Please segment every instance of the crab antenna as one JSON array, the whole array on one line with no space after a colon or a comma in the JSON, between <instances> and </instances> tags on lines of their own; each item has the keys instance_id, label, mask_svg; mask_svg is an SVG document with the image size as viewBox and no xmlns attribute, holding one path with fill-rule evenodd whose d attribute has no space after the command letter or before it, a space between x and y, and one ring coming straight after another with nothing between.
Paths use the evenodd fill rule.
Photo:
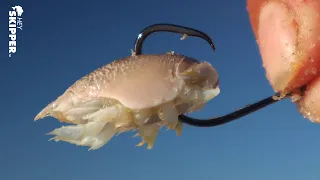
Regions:
<instances>
[{"instance_id":1,"label":"crab antenna","mask_svg":"<svg viewBox=\"0 0 320 180\"><path fill-rule=\"evenodd\" d=\"M286 98L291 96L291 93L289 93L283 97L279 98L280 94L276 93L275 95L269 97L255 103L247 106L241 109L226 115L209 119L204 119L204 120L192 118L185 115L179 115L179 121L193 126L204 127L211 127L220 125L228 123L259 110L267 106ZM203 39L207 41L215 52L216 49L214 44L210 37L206 34L198 30L186 27L176 25L172 24L155 24L148 27L141 31L135 42L134 51L136 55L142 55L142 48L144 40L151 34L159 31L179 33L185 35L198 37ZM304 87L299 90L303 91Z\"/></svg>"}]
</instances>

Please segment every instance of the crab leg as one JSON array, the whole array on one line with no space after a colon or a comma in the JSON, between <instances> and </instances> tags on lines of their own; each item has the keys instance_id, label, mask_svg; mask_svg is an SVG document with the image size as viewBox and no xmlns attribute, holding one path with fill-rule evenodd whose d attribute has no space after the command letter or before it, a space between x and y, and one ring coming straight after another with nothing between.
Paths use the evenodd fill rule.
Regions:
<instances>
[{"instance_id":1,"label":"crab leg","mask_svg":"<svg viewBox=\"0 0 320 180\"><path fill-rule=\"evenodd\" d=\"M168 129L173 129L177 126L179 113L178 112L178 111L173 103L166 103L168 104L161 105L160 109L159 107L158 115L161 120L164 121L164 124L167 125Z\"/></svg>"}]
</instances>

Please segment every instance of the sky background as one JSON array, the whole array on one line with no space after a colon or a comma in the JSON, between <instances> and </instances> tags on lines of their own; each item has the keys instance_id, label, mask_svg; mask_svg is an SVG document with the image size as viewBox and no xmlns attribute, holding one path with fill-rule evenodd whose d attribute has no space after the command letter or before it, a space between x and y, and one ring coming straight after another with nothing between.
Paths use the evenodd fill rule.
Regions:
<instances>
[{"instance_id":1,"label":"sky background","mask_svg":"<svg viewBox=\"0 0 320 180\"><path fill-rule=\"evenodd\" d=\"M7 37L2 39L0 74L1 87L0 156L0 180L93 180L97 179L118 180L136 179L143 180L261 180L279 179L302 180L320 180L320 148L320 125L314 124L300 115L293 104L288 99L273 105L239 120L222 126L211 128L201 128L185 126L181 137L176 137L175 132L162 130L157 139L156 144L151 151L143 147L134 147L141 139L131 137L134 133L125 133L113 138L110 142L98 150L88 152L88 147L78 147L68 143L48 141L50 137L45 134L60 126L59 122L52 118L48 118L35 122L33 120L37 113L60 95L79 78L112 61L130 55L130 51L139 32L146 27L155 23L171 23L195 28L205 32L212 37L217 47L217 53L213 52L209 45L204 40L191 37L181 42L180 35L168 33L153 34L145 41L144 53L163 53L173 51L204 61L209 61L219 71L221 94L209 103L205 109L190 116L201 118L206 118L222 115L273 94L271 87L266 79L258 49L249 22L245 0L203 0L178 2L169 0L153 1L122 1L118 0L94 1L51 1L29 0L27 1L2 1L0 6L3 24L8 24L8 12L11 6L18 5L23 6L23 31L18 31L18 50L10 60L7 56L8 42L8 27L1 25L1 37Z\"/></svg>"}]
</instances>

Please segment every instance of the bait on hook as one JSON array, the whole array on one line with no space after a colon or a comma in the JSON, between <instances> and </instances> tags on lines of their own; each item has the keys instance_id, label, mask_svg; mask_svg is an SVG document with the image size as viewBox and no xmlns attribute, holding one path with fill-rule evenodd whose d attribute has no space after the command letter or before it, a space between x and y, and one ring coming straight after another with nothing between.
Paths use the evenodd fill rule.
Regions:
<instances>
[{"instance_id":1,"label":"bait on hook","mask_svg":"<svg viewBox=\"0 0 320 180\"><path fill-rule=\"evenodd\" d=\"M202 120L193 118L183 115L179 115L179 120L184 123L194 126L203 127L211 127L220 125L225 124L232 121L240 118L247 115L259 110L267 106L284 99L289 97L294 93L290 93L283 95L279 93L274 94L274 95L247 106L229 114L223 116L217 117L210 119L206 119ZM151 34L157 32L163 31L166 32L170 32L179 33L183 35L199 37L207 41L215 52L216 48L211 38L206 34L198 30L187 27L171 24L155 24L148 27L141 31L137 38L135 43L134 48L135 55L142 55L142 48L144 40ZM298 91L304 92L305 87L303 87Z\"/></svg>"},{"instance_id":2,"label":"bait on hook","mask_svg":"<svg viewBox=\"0 0 320 180\"><path fill-rule=\"evenodd\" d=\"M51 140L62 141L81 146L89 146L91 150L98 149L105 145L111 138L120 133L132 131L137 131L136 136L141 136L141 141L137 146L147 145L148 150L153 147L160 128L164 126L171 130L175 130L177 135L181 134L184 123L191 125L205 127L223 124L253 112L279 100L272 97L266 99L228 115L203 121L188 117L182 114L198 111L202 109L206 103L215 97L220 93L218 73L214 67L207 62L202 62L187 56L175 54L142 54L142 45L146 37L154 32L163 31L180 33L184 35L198 37L206 40L215 52L215 46L209 36L200 31L186 27L169 24L155 24L144 29L137 38L132 56L121 58L99 68L78 80L55 100L47 105L34 119L38 120L50 116L62 122L70 124L54 130L47 134L55 136Z\"/></svg>"}]
</instances>

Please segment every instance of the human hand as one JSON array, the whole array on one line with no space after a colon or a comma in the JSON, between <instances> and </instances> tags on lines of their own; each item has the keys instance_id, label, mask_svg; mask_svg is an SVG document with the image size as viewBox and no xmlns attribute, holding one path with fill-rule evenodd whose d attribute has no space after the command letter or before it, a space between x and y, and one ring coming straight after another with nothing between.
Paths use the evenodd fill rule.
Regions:
<instances>
[{"instance_id":1,"label":"human hand","mask_svg":"<svg viewBox=\"0 0 320 180\"><path fill-rule=\"evenodd\" d=\"M267 78L275 91L284 93L289 92L304 85L308 85L305 93L296 103L299 110L304 116L314 122L320 123L320 33L320 0L247 0L250 20L261 54Z\"/></svg>"}]
</instances>

